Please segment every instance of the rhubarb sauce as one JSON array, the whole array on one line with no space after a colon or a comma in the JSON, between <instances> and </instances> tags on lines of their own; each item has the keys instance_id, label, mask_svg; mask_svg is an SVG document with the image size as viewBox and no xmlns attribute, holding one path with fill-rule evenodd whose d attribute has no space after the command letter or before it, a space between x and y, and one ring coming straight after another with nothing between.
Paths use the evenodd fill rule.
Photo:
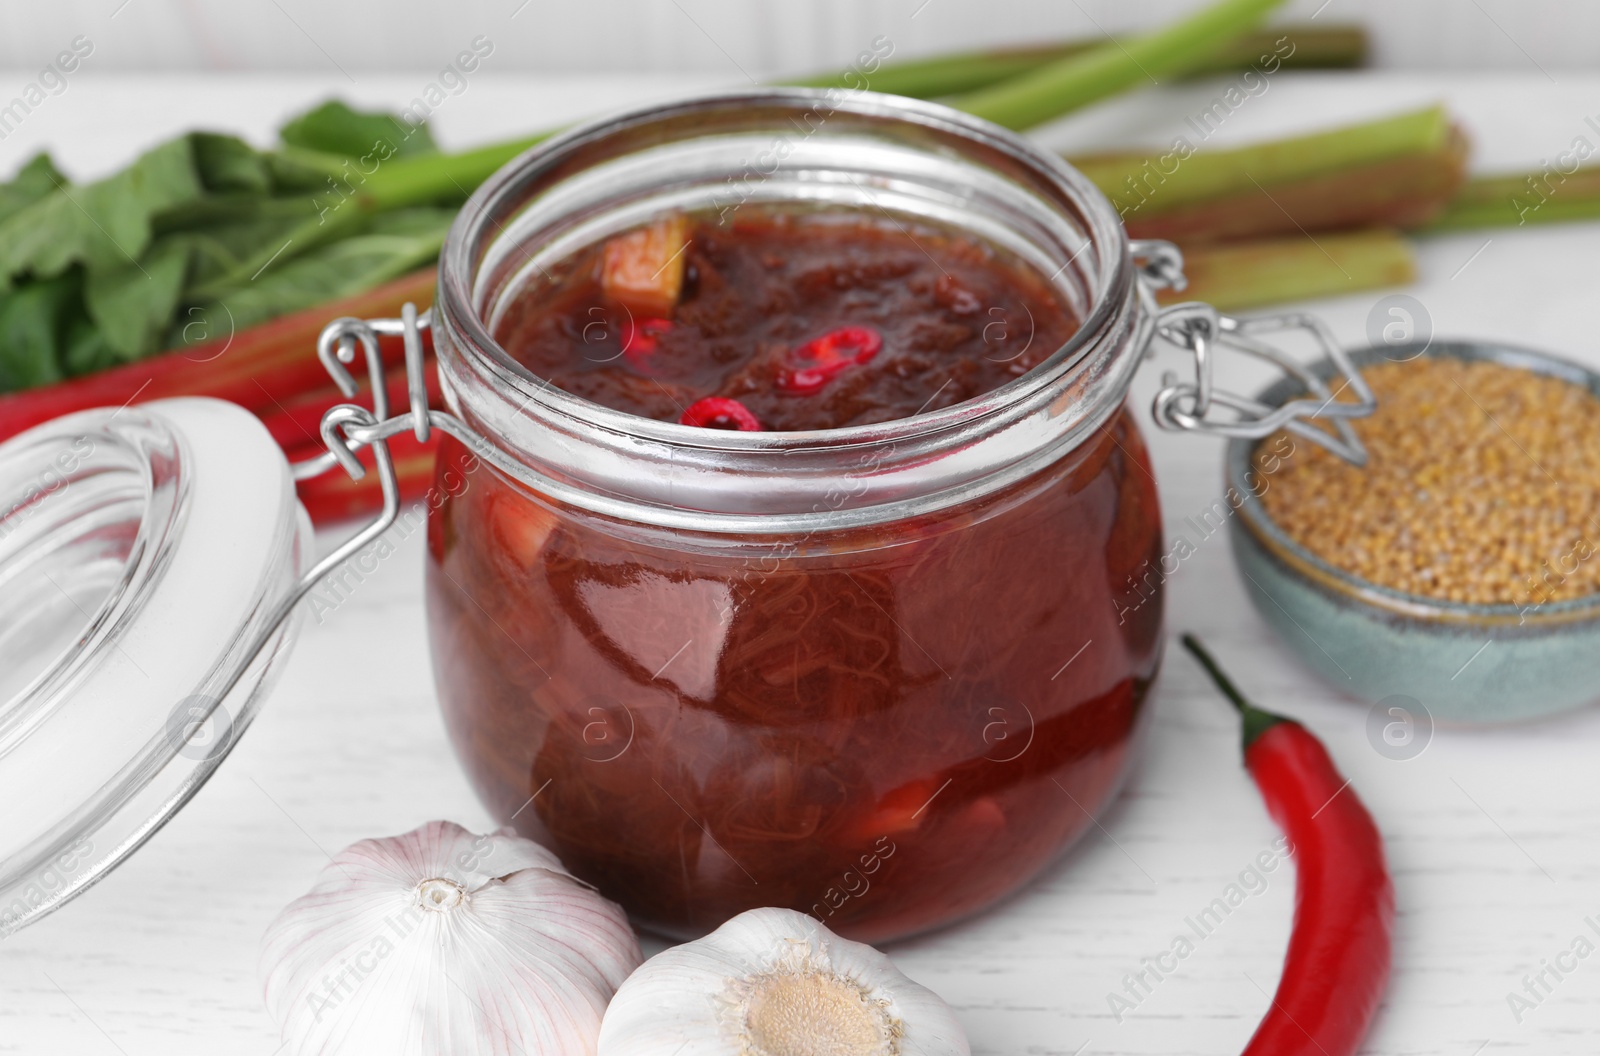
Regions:
<instances>
[{"instance_id":1,"label":"rhubarb sauce","mask_svg":"<svg viewBox=\"0 0 1600 1056\"><path fill-rule=\"evenodd\" d=\"M766 430L810 430L883 422L954 405L1015 380L1060 347L1077 323L1040 275L969 239L949 233L860 217L847 221L778 215L723 224L695 223L674 266L683 269L679 300L670 319L645 313L661 310L661 302L608 296L604 282L604 247L595 247L526 292L511 309L496 335L517 360L570 393L614 409L660 420L679 421L689 406L706 397L737 399ZM847 329L877 345L866 360L820 378L803 376L818 344Z\"/></svg>"},{"instance_id":2,"label":"rhubarb sauce","mask_svg":"<svg viewBox=\"0 0 1600 1056\"><path fill-rule=\"evenodd\" d=\"M498 819L551 847L571 870L626 907L637 924L673 936L700 935L747 908L782 905L812 914L845 936L879 942L958 920L1017 889L1093 825L1126 774L1160 651L1161 597L1145 575L1161 549L1159 513L1147 451L1130 415L1123 411L1032 476L914 518L790 537L651 532L551 501L481 465L429 517L428 608L436 677L451 737L478 792ZM822 430L903 419L993 392L1054 354L1078 323L1045 275L968 235L861 214L802 216L745 209L734 222L675 216L576 254L522 291L497 324L496 340L533 374L570 393L621 412L715 429ZM448 440L438 464L459 465L466 449Z\"/></svg>"}]
</instances>

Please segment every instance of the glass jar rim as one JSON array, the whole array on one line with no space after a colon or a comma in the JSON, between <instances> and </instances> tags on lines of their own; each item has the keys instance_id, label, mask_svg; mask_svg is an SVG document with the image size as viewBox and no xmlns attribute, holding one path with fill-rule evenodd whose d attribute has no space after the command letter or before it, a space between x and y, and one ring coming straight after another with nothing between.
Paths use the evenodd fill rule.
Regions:
<instances>
[{"instance_id":1,"label":"glass jar rim","mask_svg":"<svg viewBox=\"0 0 1600 1056\"><path fill-rule=\"evenodd\" d=\"M987 405L1033 390L1067 364L1076 363L1117 306L1117 293L1134 282L1128 237L1112 204L1087 177L1058 156L1001 127L937 103L864 91L786 87L755 87L735 91L698 94L668 104L639 107L580 125L537 144L498 171L473 194L453 225L441 255L439 289L443 312L490 360L489 365L533 399L549 402L562 411L591 419L595 425L663 442L704 448L710 432L713 446L754 449L783 445L810 446L822 443L846 446L943 429L987 412ZM714 109L786 103L813 107L821 101L835 111L912 122L949 130L997 149L1049 176L1096 220L1092 242L1111 250L1112 269L1102 269L1090 312L1061 348L1022 376L980 396L946 408L885 423L816 430L751 433L711 430L650 419L611 409L563 392L518 363L496 340L473 303L476 262L471 258L476 236L492 223L497 209L531 177L559 169L586 146L641 124Z\"/></svg>"},{"instance_id":2,"label":"glass jar rim","mask_svg":"<svg viewBox=\"0 0 1600 1056\"><path fill-rule=\"evenodd\" d=\"M1069 431L1077 442L1121 406L1155 309L1148 290L1138 280L1127 234L1114 208L1094 184L1056 155L999 126L941 105L863 91L789 88L762 88L706 94L629 111L583 125L535 146L502 168L473 195L455 222L443 248L433 322L440 372L449 406L494 442L536 418L559 434L557 443L523 447L511 461L539 464L549 452L600 439L616 464L644 449L700 459L721 469L776 476L821 474L804 460L838 459L845 452L893 447L902 461L932 458L962 446L975 431L1000 432L1032 416L1033 445L1059 446ZM565 392L518 363L494 337L493 315L510 263L537 266L528 215L543 210L544 233L562 231L551 215L602 215L572 188L649 151L721 143L741 135L770 134L779 122L823 114L796 137L788 124L781 127L798 157L825 149L871 153L875 135L901 153L983 175L988 189L960 185L978 206L996 207L977 195L1001 190L1015 210L1032 209L1032 216L996 218L990 228L1026 221L1065 243L1050 245L1051 284L1076 299L1080 326L1037 366L994 390L942 409L880 423L810 431L740 432L697 428L616 411ZM615 470L572 487L567 465L544 472L514 473L526 484L596 511L629 517L633 510L589 492L626 495L636 479ZM643 498L643 505L675 505L715 514L718 502L745 503L725 495L700 505ZM762 189L781 185L782 161L756 184ZM637 518L663 524L683 518L657 512ZM982 477L971 451L964 472ZM951 477L929 486L951 491ZM1002 457L1019 457L1015 442ZM667 180L650 169L643 179Z\"/></svg>"}]
</instances>

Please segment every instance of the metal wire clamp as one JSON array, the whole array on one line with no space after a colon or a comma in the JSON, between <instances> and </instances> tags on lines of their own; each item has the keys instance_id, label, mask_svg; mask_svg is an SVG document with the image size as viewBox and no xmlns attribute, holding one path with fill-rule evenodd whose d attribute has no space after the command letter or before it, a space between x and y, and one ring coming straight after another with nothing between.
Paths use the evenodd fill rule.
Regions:
<instances>
[{"instance_id":1,"label":"metal wire clamp","mask_svg":"<svg viewBox=\"0 0 1600 1056\"><path fill-rule=\"evenodd\" d=\"M1232 438L1263 438L1283 429L1361 467L1366 464L1368 454L1348 422L1372 414L1377 405L1373 393L1325 323L1313 315L1298 312L1242 318L1226 315L1204 302L1184 302L1156 310L1154 335L1194 355L1195 379L1181 383L1173 373L1166 374L1151 407L1155 422L1164 429L1210 433ZM1275 407L1214 386L1214 354L1222 346L1267 360L1300 381L1309 395ZM1186 286L1180 250L1169 242L1135 241L1131 250L1139 271L1141 284L1151 294L1160 289L1182 290ZM1257 335L1297 330L1309 333L1340 376L1336 389L1297 359ZM1229 417L1214 413L1218 407L1233 414ZM1353 400L1338 400L1348 390Z\"/></svg>"}]
</instances>

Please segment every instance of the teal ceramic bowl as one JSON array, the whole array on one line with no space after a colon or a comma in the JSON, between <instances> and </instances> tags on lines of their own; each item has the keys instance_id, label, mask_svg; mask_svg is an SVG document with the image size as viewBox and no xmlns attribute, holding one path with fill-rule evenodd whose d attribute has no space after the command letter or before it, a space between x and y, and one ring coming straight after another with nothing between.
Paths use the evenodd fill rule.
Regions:
<instances>
[{"instance_id":1,"label":"teal ceramic bowl","mask_svg":"<svg viewBox=\"0 0 1600 1056\"><path fill-rule=\"evenodd\" d=\"M1230 522L1233 551L1249 594L1257 610L1303 661L1347 694L1370 701L1410 697L1435 719L1471 723L1495 723L1528 719L1574 709L1600 699L1600 594L1529 607L1453 603L1382 587L1333 566L1289 538L1267 515L1264 505L1245 482L1255 441L1233 440L1226 451L1226 475L1233 494L1243 498ZM1351 353L1356 366L1425 356L1492 361L1575 382L1600 398L1600 374L1543 353L1492 344L1435 341L1430 344L1372 348ZM1273 407L1305 393L1299 383L1288 377L1262 391L1256 399ZM1334 372L1326 362L1315 369L1326 378Z\"/></svg>"}]
</instances>

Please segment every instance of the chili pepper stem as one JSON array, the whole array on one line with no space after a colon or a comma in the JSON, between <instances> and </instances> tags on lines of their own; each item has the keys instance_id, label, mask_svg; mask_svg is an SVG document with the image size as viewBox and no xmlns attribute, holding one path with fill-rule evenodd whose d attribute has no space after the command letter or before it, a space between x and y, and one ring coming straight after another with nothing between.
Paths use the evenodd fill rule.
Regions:
<instances>
[{"instance_id":1,"label":"chili pepper stem","mask_svg":"<svg viewBox=\"0 0 1600 1056\"><path fill-rule=\"evenodd\" d=\"M1191 634L1186 633L1181 636L1182 644L1198 661L1205 669L1221 692L1227 697L1241 715L1243 727L1242 747L1247 751L1263 733L1277 724L1294 721L1285 717L1259 708L1249 702L1202 644Z\"/></svg>"}]
</instances>

